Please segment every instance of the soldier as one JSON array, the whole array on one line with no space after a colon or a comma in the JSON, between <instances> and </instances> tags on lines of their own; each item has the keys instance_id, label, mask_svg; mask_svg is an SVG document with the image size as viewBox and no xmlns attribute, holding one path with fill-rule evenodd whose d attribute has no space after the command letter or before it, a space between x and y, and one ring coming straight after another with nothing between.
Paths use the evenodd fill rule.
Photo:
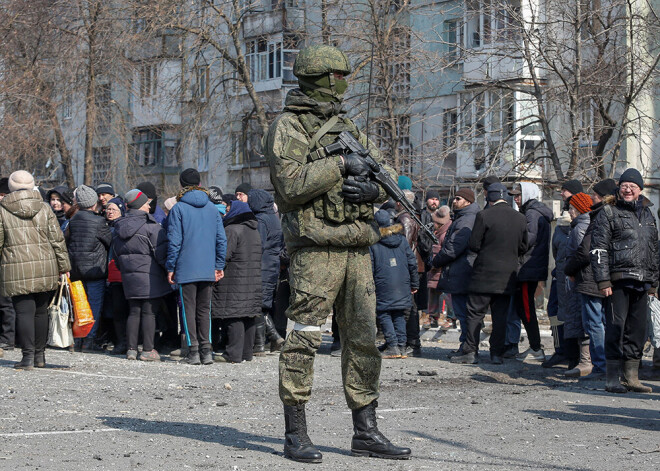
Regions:
<instances>
[{"instance_id":1,"label":"soldier","mask_svg":"<svg viewBox=\"0 0 660 471\"><path fill-rule=\"evenodd\" d=\"M375 344L375 295L369 248L381 238L374 220L372 203L386 201L387 195L376 183L347 178L368 174L368 167L357 155L327 156L322 148L332 143L342 131L349 131L367 148L367 139L343 113L342 102L347 85L346 77L351 71L347 57L335 47L316 45L301 50L294 64L294 74L298 77L300 88L288 92L283 112L275 119L264 139L265 153L269 162L271 179L276 191L276 202L282 215L282 227L287 249L290 256L290 305L285 315L296 323L283 347L279 363L279 394L283 403L286 429L284 451L285 457L302 462L321 463L322 455L306 433L305 405L311 395L315 354L321 343L321 327L334 306L342 343L342 376L346 400L352 412L354 428L351 450L354 455L399 459L409 459L411 450L394 446L377 428L376 416L381 358ZM372 151L374 159L381 160L376 151Z\"/></svg>"}]
</instances>

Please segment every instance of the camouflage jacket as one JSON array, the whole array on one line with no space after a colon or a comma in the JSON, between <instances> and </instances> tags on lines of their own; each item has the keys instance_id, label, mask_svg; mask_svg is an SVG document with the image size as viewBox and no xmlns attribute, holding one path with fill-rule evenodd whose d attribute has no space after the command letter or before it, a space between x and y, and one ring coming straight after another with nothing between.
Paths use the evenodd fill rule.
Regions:
<instances>
[{"instance_id":1,"label":"camouflage jacket","mask_svg":"<svg viewBox=\"0 0 660 471\"><path fill-rule=\"evenodd\" d=\"M288 93L283 111L274 121L264 139L264 149L270 168L270 176L276 192L275 200L282 215L282 229L289 252L307 246L364 247L376 243L380 237L378 229L373 219L373 204L352 204L344 201L341 191L343 179L339 168L340 156L323 156L315 151L334 142L341 131L350 131L366 148L367 139L349 118L344 117L338 104L317 102L296 89ZM314 145L313 140L318 130L334 116L338 116L335 123ZM384 202L388 197L382 187L377 202ZM379 163L382 159L376 150L372 150L372 155ZM396 179L394 172L388 168L391 175ZM373 143L369 148L374 149Z\"/></svg>"}]
</instances>

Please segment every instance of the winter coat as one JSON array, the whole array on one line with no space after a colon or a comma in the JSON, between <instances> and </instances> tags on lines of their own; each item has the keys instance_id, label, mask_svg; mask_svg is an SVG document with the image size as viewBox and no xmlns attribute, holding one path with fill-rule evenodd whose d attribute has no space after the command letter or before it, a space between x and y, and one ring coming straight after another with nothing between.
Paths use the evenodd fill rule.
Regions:
<instances>
[{"instance_id":1,"label":"winter coat","mask_svg":"<svg viewBox=\"0 0 660 471\"><path fill-rule=\"evenodd\" d=\"M215 270L223 270L225 266L226 238L221 216L204 191L193 188L183 192L179 199L178 203L173 206L167 218L167 233L169 242L166 268L168 272L174 272L174 278L178 284L182 284L206 281L215 281Z\"/></svg>"},{"instance_id":2,"label":"winter coat","mask_svg":"<svg viewBox=\"0 0 660 471\"><path fill-rule=\"evenodd\" d=\"M262 297L262 309L267 310L272 309L280 268L280 254L284 246L284 241L280 221L274 210L274 199L267 191L259 189L252 189L248 194L248 204L258 222L258 229L262 244L261 267Z\"/></svg>"},{"instance_id":3,"label":"winter coat","mask_svg":"<svg viewBox=\"0 0 660 471\"><path fill-rule=\"evenodd\" d=\"M417 245L419 255L426 264L435 254L433 254L433 242L424 230L419 230ZM421 213L420 218L424 226L429 227L433 231L434 227L432 217L432 212L426 208ZM427 269L428 265L426 265Z\"/></svg>"},{"instance_id":4,"label":"winter coat","mask_svg":"<svg viewBox=\"0 0 660 471\"><path fill-rule=\"evenodd\" d=\"M546 281L548 277L549 251L550 241L550 223L554 217L551 209L536 199L531 199L521 205L520 212L525 215L527 221L528 239L528 249L523 258L523 263L518 273L518 281L522 282L529 281ZM526 182L521 183L524 196Z\"/></svg>"},{"instance_id":5,"label":"winter coat","mask_svg":"<svg viewBox=\"0 0 660 471\"><path fill-rule=\"evenodd\" d=\"M435 231L434 232L438 240L438 244L432 244L431 255L433 258L439 253L441 249L447 234L448 229L451 227L452 222L450 220L449 222L440 227L440 229ZM427 287L431 289L436 289L442 273L442 268L437 268L433 267L428 271L427 278Z\"/></svg>"},{"instance_id":6,"label":"winter coat","mask_svg":"<svg viewBox=\"0 0 660 471\"><path fill-rule=\"evenodd\" d=\"M577 292L594 297L603 297L594 280L590 259L591 239L594 226L595 217L602 208L602 203L598 203L592 207L590 214L590 223L576 252L569 257L566 262L565 271L567 275L575 277L575 288Z\"/></svg>"},{"instance_id":7,"label":"winter coat","mask_svg":"<svg viewBox=\"0 0 660 471\"><path fill-rule=\"evenodd\" d=\"M225 277L214 285L212 305L212 317L221 319L245 317L254 317L261 314L262 300L262 290L260 273L261 269L261 240L258 229L258 222L255 216L250 210L248 204L236 200L232 205L224 220L227 241Z\"/></svg>"},{"instance_id":8,"label":"winter coat","mask_svg":"<svg viewBox=\"0 0 660 471\"><path fill-rule=\"evenodd\" d=\"M367 138L346 115L340 104L317 101L307 96L299 89L293 89L287 93L284 109L272 123L263 139L265 156L270 168L270 177L276 193L275 200L282 215L282 227L285 240L290 256L299 248L312 246L353 247L367 247L377 242L379 238L378 228L373 220L373 203L348 204L341 194L344 178L341 172L341 156L322 157L321 147L334 143L341 132L348 131L364 146L370 148L372 157L378 162L384 162L375 145L369 143ZM313 137L331 120L335 123L321 136ZM386 202L387 194L380 188L376 203ZM391 177L396 181L397 177L393 170L385 166Z\"/></svg>"},{"instance_id":9,"label":"winter coat","mask_svg":"<svg viewBox=\"0 0 660 471\"><path fill-rule=\"evenodd\" d=\"M71 218L66 233L66 240L72 267L71 272L71 281L88 281L106 279L107 275L108 252L112 239L111 232L104 218L87 209L81 209Z\"/></svg>"},{"instance_id":10,"label":"winter coat","mask_svg":"<svg viewBox=\"0 0 660 471\"><path fill-rule=\"evenodd\" d=\"M152 215L155 221L160 224L162 225L165 220L168 217L160 206L156 205L154 213Z\"/></svg>"},{"instance_id":11,"label":"winter coat","mask_svg":"<svg viewBox=\"0 0 660 471\"><path fill-rule=\"evenodd\" d=\"M112 250L117 265L121 273L124 293L127 300L136 299L153 299L168 295L172 290L168 282L165 267L168 245L166 232L160 224L148 213L135 209L130 209L125 216L115 221L115 234L113 239Z\"/></svg>"},{"instance_id":12,"label":"winter coat","mask_svg":"<svg viewBox=\"0 0 660 471\"><path fill-rule=\"evenodd\" d=\"M479 212L476 217L469 242L469 249L476 254L469 286L469 293L500 294L513 294L516 284L516 274L518 270L520 257L527 251L527 227L525 217L505 203L501 202Z\"/></svg>"},{"instance_id":13,"label":"winter coat","mask_svg":"<svg viewBox=\"0 0 660 471\"><path fill-rule=\"evenodd\" d=\"M395 222L400 223L403 227L405 237L415 256L417 261L418 271L420 273L425 271L425 267L418 250L419 233L421 232L421 228L406 211L402 211L396 215Z\"/></svg>"},{"instance_id":14,"label":"winter coat","mask_svg":"<svg viewBox=\"0 0 660 471\"><path fill-rule=\"evenodd\" d=\"M0 203L0 295L7 297L51 291L57 287L59 274L70 271L71 267L63 235L56 218L49 205L44 203L39 192L35 190L19 190L6 195Z\"/></svg>"},{"instance_id":15,"label":"winter coat","mask_svg":"<svg viewBox=\"0 0 660 471\"><path fill-rule=\"evenodd\" d=\"M580 338L584 337L584 330L582 322L582 304L578 291L577 293L575 283L571 281L567 275L564 275L564 281L566 285L566 300L567 308L564 320L564 337L568 339L573 338ZM584 213L575 218L571 223L571 229L566 250L566 260L574 255L577 251L580 244L589 225L590 219L588 213Z\"/></svg>"},{"instance_id":16,"label":"winter coat","mask_svg":"<svg viewBox=\"0 0 660 471\"><path fill-rule=\"evenodd\" d=\"M382 238L378 243L371 246L370 250L376 293L377 312L401 310L409 310L413 304L412 289L419 289L419 279L416 258L403 234L404 230L402 224L395 224L391 226L380 228Z\"/></svg>"},{"instance_id":17,"label":"winter coat","mask_svg":"<svg viewBox=\"0 0 660 471\"><path fill-rule=\"evenodd\" d=\"M591 264L595 280L600 290L612 286L613 282L628 280L642 285L647 284L655 288L658 284L658 234L655 219L650 209L652 203L642 195L637 202L628 203L617 196L605 197L603 209L595 216L591 242Z\"/></svg>"},{"instance_id":18,"label":"winter coat","mask_svg":"<svg viewBox=\"0 0 660 471\"><path fill-rule=\"evenodd\" d=\"M566 256L570 231L570 217L559 218L552 238L552 250L555 261L555 266L554 275L556 280L557 300L557 316L560 321L564 321L569 308L569 299L567 293L567 285L565 273Z\"/></svg>"},{"instance_id":19,"label":"winter coat","mask_svg":"<svg viewBox=\"0 0 660 471\"><path fill-rule=\"evenodd\" d=\"M447 233L441 251L433 258L433 267L442 268L442 272L436 288L446 293L459 294L467 293L470 282L475 254L470 252L469 243L476 217L480 210L477 204L473 203L466 207L455 211L452 223Z\"/></svg>"}]
</instances>

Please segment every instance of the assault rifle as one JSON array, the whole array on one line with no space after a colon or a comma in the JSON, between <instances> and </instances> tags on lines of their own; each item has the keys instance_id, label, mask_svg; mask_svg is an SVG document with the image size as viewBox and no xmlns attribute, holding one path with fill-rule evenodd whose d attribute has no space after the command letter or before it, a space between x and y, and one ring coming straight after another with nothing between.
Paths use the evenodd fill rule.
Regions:
<instances>
[{"instance_id":1,"label":"assault rifle","mask_svg":"<svg viewBox=\"0 0 660 471\"><path fill-rule=\"evenodd\" d=\"M370 170L368 178L373 181L379 184L394 201L400 203L404 209L432 241L435 244L439 244L438 240L432 230L423 224L415 212L413 205L408 201L403 192L382 165L375 161L368 150L348 131L342 131L335 142L323 148L326 155L334 155L346 152L355 153L364 159Z\"/></svg>"}]
</instances>

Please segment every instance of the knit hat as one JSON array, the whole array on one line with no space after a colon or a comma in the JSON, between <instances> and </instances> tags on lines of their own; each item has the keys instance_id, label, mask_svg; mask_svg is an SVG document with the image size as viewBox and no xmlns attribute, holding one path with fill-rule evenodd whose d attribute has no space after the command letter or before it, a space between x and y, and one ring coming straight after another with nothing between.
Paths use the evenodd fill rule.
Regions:
<instances>
[{"instance_id":1,"label":"knit hat","mask_svg":"<svg viewBox=\"0 0 660 471\"><path fill-rule=\"evenodd\" d=\"M436 190L431 189L426 191L426 200L433 198L441 199L438 191Z\"/></svg>"},{"instance_id":2,"label":"knit hat","mask_svg":"<svg viewBox=\"0 0 660 471\"><path fill-rule=\"evenodd\" d=\"M585 193L581 192L573 195L570 199L569 205L575 208L580 214L583 214L589 212L591 207L593 204L592 198Z\"/></svg>"},{"instance_id":3,"label":"knit hat","mask_svg":"<svg viewBox=\"0 0 660 471\"><path fill-rule=\"evenodd\" d=\"M252 188L250 184L246 182L243 182L237 186L235 192L233 193L243 193L247 195L248 193Z\"/></svg>"},{"instance_id":4,"label":"knit hat","mask_svg":"<svg viewBox=\"0 0 660 471\"><path fill-rule=\"evenodd\" d=\"M179 179L182 187L199 186L201 181L201 177L199 173L196 169L192 168L188 168L181 172Z\"/></svg>"},{"instance_id":5,"label":"knit hat","mask_svg":"<svg viewBox=\"0 0 660 471\"><path fill-rule=\"evenodd\" d=\"M448 206L443 206L432 213L432 218L433 222L442 225L449 223L451 220L449 208ZM443 211L446 214L442 215ZM442 207L445 209L441 211Z\"/></svg>"},{"instance_id":6,"label":"knit hat","mask_svg":"<svg viewBox=\"0 0 660 471\"><path fill-rule=\"evenodd\" d=\"M88 186L84 185L79 185L74 192L74 196L76 201L78 205L81 209L86 209L94 206L98 201L98 195L94 189Z\"/></svg>"},{"instance_id":7,"label":"knit hat","mask_svg":"<svg viewBox=\"0 0 660 471\"><path fill-rule=\"evenodd\" d=\"M411 190L412 188L412 181L408 176L402 175L398 177L398 185L401 190Z\"/></svg>"},{"instance_id":8,"label":"knit hat","mask_svg":"<svg viewBox=\"0 0 660 471\"><path fill-rule=\"evenodd\" d=\"M614 179L609 178L604 180L600 181L593 186L593 189L595 193L602 197L604 197L612 194L616 191L617 185Z\"/></svg>"},{"instance_id":9,"label":"knit hat","mask_svg":"<svg viewBox=\"0 0 660 471\"><path fill-rule=\"evenodd\" d=\"M489 185L487 191L486 200L489 202L494 202L505 199L507 193L507 189L502 183L498 182L494 182Z\"/></svg>"},{"instance_id":10,"label":"knit hat","mask_svg":"<svg viewBox=\"0 0 660 471\"><path fill-rule=\"evenodd\" d=\"M475 197L474 193L471 189L467 188L461 188L456 192L455 196L459 196L466 200L470 203L474 203L475 199Z\"/></svg>"},{"instance_id":11,"label":"knit hat","mask_svg":"<svg viewBox=\"0 0 660 471\"><path fill-rule=\"evenodd\" d=\"M627 182L633 183L637 185L642 189L644 188L644 184L643 179L641 173L637 169L633 168L627 168L619 178L619 187L622 183ZM11 187L11 177L10 179L10 189Z\"/></svg>"},{"instance_id":12,"label":"knit hat","mask_svg":"<svg viewBox=\"0 0 660 471\"><path fill-rule=\"evenodd\" d=\"M129 209L138 209L145 205L144 204L148 202L149 198L145 193L138 189L132 189L126 193L124 198Z\"/></svg>"},{"instance_id":13,"label":"knit hat","mask_svg":"<svg viewBox=\"0 0 660 471\"><path fill-rule=\"evenodd\" d=\"M0 178L0 194L6 194L10 193L10 190L8 184L9 178L7 177L2 177L4 178Z\"/></svg>"},{"instance_id":14,"label":"knit hat","mask_svg":"<svg viewBox=\"0 0 660 471\"><path fill-rule=\"evenodd\" d=\"M120 198L119 197L115 197L108 201L108 205L112 204L116 205L119 209L122 217L125 216L126 209L126 205L124 201Z\"/></svg>"},{"instance_id":15,"label":"knit hat","mask_svg":"<svg viewBox=\"0 0 660 471\"><path fill-rule=\"evenodd\" d=\"M379 227L390 227L393 223L392 216L390 212L385 210L378 210L375 214L375 219Z\"/></svg>"},{"instance_id":16,"label":"knit hat","mask_svg":"<svg viewBox=\"0 0 660 471\"><path fill-rule=\"evenodd\" d=\"M582 183L578 180L576 179L575 179L564 182L561 188L562 190L566 190L573 194L574 195L578 193L582 193L584 191Z\"/></svg>"},{"instance_id":17,"label":"knit hat","mask_svg":"<svg viewBox=\"0 0 660 471\"><path fill-rule=\"evenodd\" d=\"M32 190L35 186L35 182L33 176L28 172L24 170L18 170L11 174L8 180L8 187L11 192L22 190Z\"/></svg>"},{"instance_id":18,"label":"knit hat","mask_svg":"<svg viewBox=\"0 0 660 471\"><path fill-rule=\"evenodd\" d=\"M145 181L140 183L135 187L147 195L148 198L153 200L153 199L157 198L157 193L154 184L148 181Z\"/></svg>"},{"instance_id":19,"label":"knit hat","mask_svg":"<svg viewBox=\"0 0 660 471\"><path fill-rule=\"evenodd\" d=\"M177 201L176 197L171 197L167 199L166 199L163 204L167 211L170 211L172 208L177 202Z\"/></svg>"},{"instance_id":20,"label":"knit hat","mask_svg":"<svg viewBox=\"0 0 660 471\"><path fill-rule=\"evenodd\" d=\"M98 195L103 194L108 194L115 195L115 191L113 187L110 183L105 182L101 182L98 186L97 185L96 192Z\"/></svg>"},{"instance_id":21,"label":"knit hat","mask_svg":"<svg viewBox=\"0 0 660 471\"><path fill-rule=\"evenodd\" d=\"M64 193L59 194L61 195L61 200L65 203L71 205L75 204L74 203L74 190L68 188L62 192ZM0 185L1 187L1 183L0 181Z\"/></svg>"},{"instance_id":22,"label":"knit hat","mask_svg":"<svg viewBox=\"0 0 660 471\"><path fill-rule=\"evenodd\" d=\"M223 194L221 189L219 187L215 186L210 186L207 190L208 195L211 202L211 203L215 204L219 204L224 203L223 199L222 198Z\"/></svg>"},{"instance_id":23,"label":"knit hat","mask_svg":"<svg viewBox=\"0 0 660 471\"><path fill-rule=\"evenodd\" d=\"M493 175L488 175L490 176L485 177L482 182L483 189L487 191L490 185L494 183L499 183L501 182L499 178L497 176Z\"/></svg>"}]
</instances>

